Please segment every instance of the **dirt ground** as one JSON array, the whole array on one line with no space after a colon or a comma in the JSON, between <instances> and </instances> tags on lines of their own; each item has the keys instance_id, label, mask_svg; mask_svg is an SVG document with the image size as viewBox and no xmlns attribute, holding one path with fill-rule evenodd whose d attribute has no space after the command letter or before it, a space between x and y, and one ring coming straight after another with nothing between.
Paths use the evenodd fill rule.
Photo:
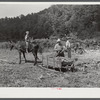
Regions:
<instances>
[{"instance_id":1,"label":"dirt ground","mask_svg":"<svg viewBox=\"0 0 100 100\"><path fill-rule=\"evenodd\" d=\"M70 88L77 87L100 87L100 51L98 50L87 50L86 53L85 53L81 55L72 53L72 58L78 58L78 61L75 62L75 68L79 69L75 72L66 72L64 73L47 70L43 69L38 66L34 66L33 62L34 58L32 54L26 54L26 56L29 61L30 62L25 63L23 57L22 59L22 63L20 64L18 64L18 52L15 50L11 51L6 49L0 49L0 87L72 87ZM50 54L52 53L44 53L43 55L45 60L46 55ZM41 60L41 56L39 53L39 57Z\"/></svg>"}]
</instances>

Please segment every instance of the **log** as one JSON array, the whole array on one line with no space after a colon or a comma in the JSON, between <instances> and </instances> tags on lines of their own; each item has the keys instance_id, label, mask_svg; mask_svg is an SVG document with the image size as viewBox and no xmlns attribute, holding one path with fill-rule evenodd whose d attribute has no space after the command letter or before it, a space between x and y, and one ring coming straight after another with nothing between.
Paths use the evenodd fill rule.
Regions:
<instances>
[{"instance_id":1,"label":"log","mask_svg":"<svg viewBox=\"0 0 100 100\"><path fill-rule=\"evenodd\" d=\"M57 73L64 73L62 72L57 71L55 70L49 69L45 67L42 67L42 65L36 65L39 67L44 70L45 70Z\"/></svg>"}]
</instances>

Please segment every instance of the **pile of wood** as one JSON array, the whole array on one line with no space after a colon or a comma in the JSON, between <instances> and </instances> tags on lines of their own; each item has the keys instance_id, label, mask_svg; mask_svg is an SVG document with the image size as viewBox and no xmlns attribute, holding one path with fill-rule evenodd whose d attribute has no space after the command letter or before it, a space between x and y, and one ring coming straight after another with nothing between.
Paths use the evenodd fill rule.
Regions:
<instances>
[{"instance_id":1,"label":"pile of wood","mask_svg":"<svg viewBox=\"0 0 100 100\"><path fill-rule=\"evenodd\" d=\"M69 59L70 60L66 59L68 60L65 59L63 60L62 60L61 64L61 68L65 68L69 71L73 71L71 72L75 71L75 66L74 65L75 61L79 60L77 59L73 59L75 60Z\"/></svg>"}]
</instances>

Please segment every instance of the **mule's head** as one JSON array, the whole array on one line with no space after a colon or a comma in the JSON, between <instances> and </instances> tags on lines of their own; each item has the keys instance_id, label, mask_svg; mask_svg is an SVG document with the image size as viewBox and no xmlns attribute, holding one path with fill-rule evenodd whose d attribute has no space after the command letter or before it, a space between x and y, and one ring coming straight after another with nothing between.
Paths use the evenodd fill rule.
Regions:
<instances>
[{"instance_id":1,"label":"mule's head","mask_svg":"<svg viewBox=\"0 0 100 100\"><path fill-rule=\"evenodd\" d=\"M11 41L9 41L10 46L10 50L12 50L14 47L14 43Z\"/></svg>"},{"instance_id":2,"label":"mule's head","mask_svg":"<svg viewBox=\"0 0 100 100\"><path fill-rule=\"evenodd\" d=\"M11 51L14 47L14 45L11 45L10 48Z\"/></svg>"}]
</instances>

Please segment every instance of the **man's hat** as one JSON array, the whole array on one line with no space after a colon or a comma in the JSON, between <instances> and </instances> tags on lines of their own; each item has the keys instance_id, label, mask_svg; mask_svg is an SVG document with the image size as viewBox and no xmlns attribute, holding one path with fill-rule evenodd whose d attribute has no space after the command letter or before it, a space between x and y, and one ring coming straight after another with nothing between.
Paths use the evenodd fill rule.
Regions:
<instances>
[{"instance_id":1,"label":"man's hat","mask_svg":"<svg viewBox=\"0 0 100 100\"><path fill-rule=\"evenodd\" d=\"M66 39L71 39L71 37L66 37Z\"/></svg>"},{"instance_id":2,"label":"man's hat","mask_svg":"<svg viewBox=\"0 0 100 100\"><path fill-rule=\"evenodd\" d=\"M58 39L57 42L60 42L62 40Z\"/></svg>"}]
</instances>

